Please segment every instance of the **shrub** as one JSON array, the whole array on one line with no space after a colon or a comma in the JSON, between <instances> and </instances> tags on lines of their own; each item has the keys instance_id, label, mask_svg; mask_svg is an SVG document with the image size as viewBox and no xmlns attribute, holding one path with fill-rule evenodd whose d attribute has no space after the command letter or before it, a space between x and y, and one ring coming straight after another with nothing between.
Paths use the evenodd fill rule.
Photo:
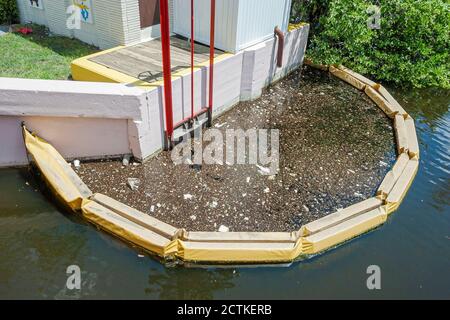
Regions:
<instances>
[{"instance_id":1,"label":"shrub","mask_svg":"<svg viewBox=\"0 0 450 320\"><path fill-rule=\"evenodd\" d=\"M446 88L450 88L449 24L450 16L449 6L445 0L384 0L380 1L381 14L380 29L369 28L367 22L370 15L367 10L375 2L362 0L331 0L326 3L322 0L300 1L295 5L303 7L302 13L317 23L312 24L313 29L308 54L316 63L341 64L379 80L403 84L409 84L416 87L434 86ZM313 13L318 11L319 15Z\"/></svg>"},{"instance_id":2,"label":"shrub","mask_svg":"<svg viewBox=\"0 0 450 320\"><path fill-rule=\"evenodd\" d=\"M18 12L16 0L0 0L0 24L4 24L5 23L10 24L17 21L18 17Z\"/></svg>"}]
</instances>

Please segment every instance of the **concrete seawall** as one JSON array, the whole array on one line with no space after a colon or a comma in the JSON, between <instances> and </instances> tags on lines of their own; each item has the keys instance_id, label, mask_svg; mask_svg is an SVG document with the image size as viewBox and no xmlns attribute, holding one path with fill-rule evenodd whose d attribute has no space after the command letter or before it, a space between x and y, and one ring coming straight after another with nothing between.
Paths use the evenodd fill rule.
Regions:
<instances>
[{"instance_id":1,"label":"concrete seawall","mask_svg":"<svg viewBox=\"0 0 450 320\"><path fill-rule=\"evenodd\" d=\"M23 143L20 122L25 121L29 129L38 131L41 137L51 142L62 154L66 159L95 159L132 154L138 159L143 160L162 149L164 136L163 88L161 84L140 86L130 83L111 83L0 78L0 167L21 166L26 164L27 160ZM286 35L282 68L276 67L276 58L278 42L275 37L238 53L233 55L229 54L215 62L214 95L214 116L216 117L239 102L259 98L264 87L281 78L302 64L306 47L309 29L308 24L289 31ZM180 120L190 112L190 72L185 72L172 78L174 121ZM195 109L198 110L206 105L208 94L208 65L203 65L196 68Z\"/></svg>"}]
</instances>

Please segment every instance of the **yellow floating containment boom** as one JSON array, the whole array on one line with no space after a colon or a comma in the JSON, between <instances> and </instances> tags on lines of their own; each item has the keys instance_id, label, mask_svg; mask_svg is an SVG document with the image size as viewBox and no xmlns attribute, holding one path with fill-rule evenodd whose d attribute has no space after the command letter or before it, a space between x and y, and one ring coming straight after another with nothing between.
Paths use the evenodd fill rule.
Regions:
<instances>
[{"instance_id":1,"label":"yellow floating containment boom","mask_svg":"<svg viewBox=\"0 0 450 320\"><path fill-rule=\"evenodd\" d=\"M176 258L180 260L199 263L242 264L280 263L291 262L302 257L321 253L382 225L391 213L397 209L411 185L419 165L419 148L413 120L382 86L342 66L318 65L307 59L305 63L321 70L328 71L333 75L366 93L394 122L398 156L396 163L383 180L377 192L373 197L307 224L292 232L191 232L172 226L102 194L93 194L59 152L49 143L31 132L23 125L24 142L27 150L46 183L57 199L73 212L80 214L88 221L103 230L133 245L163 258Z\"/></svg>"}]
</instances>

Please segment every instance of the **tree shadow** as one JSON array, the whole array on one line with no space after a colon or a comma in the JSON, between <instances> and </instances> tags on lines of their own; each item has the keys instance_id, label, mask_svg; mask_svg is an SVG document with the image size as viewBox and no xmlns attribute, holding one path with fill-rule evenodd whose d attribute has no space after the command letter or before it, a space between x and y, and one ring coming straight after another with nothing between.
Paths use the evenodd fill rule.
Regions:
<instances>
[{"instance_id":1,"label":"tree shadow","mask_svg":"<svg viewBox=\"0 0 450 320\"><path fill-rule=\"evenodd\" d=\"M27 35L17 32L15 34L27 40L52 51L61 56L69 58L76 58L95 53L101 50L97 47L88 44L74 38L51 34L47 27L35 24L27 24L22 26L30 28L34 31Z\"/></svg>"}]
</instances>

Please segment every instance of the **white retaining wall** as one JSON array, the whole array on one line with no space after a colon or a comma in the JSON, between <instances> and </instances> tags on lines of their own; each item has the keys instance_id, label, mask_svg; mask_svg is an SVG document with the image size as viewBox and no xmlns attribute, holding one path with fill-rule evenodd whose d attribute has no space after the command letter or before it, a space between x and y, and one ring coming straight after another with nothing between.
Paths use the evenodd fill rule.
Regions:
<instances>
[{"instance_id":1,"label":"white retaining wall","mask_svg":"<svg viewBox=\"0 0 450 320\"><path fill-rule=\"evenodd\" d=\"M98 83L0 78L0 167L23 165L27 163L21 133L20 122L25 121L26 125L52 144L67 158L101 158L133 153L136 158L143 160L162 149L164 142L164 127L163 86L149 91L123 84ZM261 95L263 87L277 80L299 66L303 60L309 28L305 26L286 35L283 68L277 68L276 61L278 40L272 39L233 55L224 58L215 64L214 89L214 116L217 116L242 100L255 99ZM190 114L190 95L191 77L189 73L181 77L173 77L173 105L174 121L177 122ZM207 106L208 100L209 67L205 66L195 71L195 110Z\"/></svg>"}]
</instances>

